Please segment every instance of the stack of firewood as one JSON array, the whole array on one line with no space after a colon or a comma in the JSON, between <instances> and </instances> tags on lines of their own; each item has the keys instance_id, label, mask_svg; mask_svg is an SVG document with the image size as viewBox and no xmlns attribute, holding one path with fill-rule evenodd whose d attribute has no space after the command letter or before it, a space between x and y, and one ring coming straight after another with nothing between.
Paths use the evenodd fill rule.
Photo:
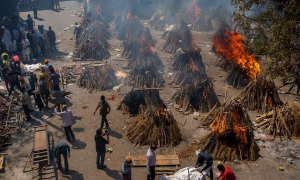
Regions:
<instances>
[{"instance_id":1,"label":"stack of firewood","mask_svg":"<svg viewBox=\"0 0 300 180\"><path fill-rule=\"evenodd\" d=\"M275 137L278 135L287 139L292 139L290 138L295 137L299 138L300 136L300 109L294 101L291 105L291 106L287 103L281 106L275 107L273 110L262 115L257 117L255 121L257 123L256 127L260 128L267 133L267 134L272 135Z\"/></svg>"},{"instance_id":2,"label":"stack of firewood","mask_svg":"<svg viewBox=\"0 0 300 180\"><path fill-rule=\"evenodd\" d=\"M246 73L246 71L239 67L240 66L235 65L234 66L230 71L227 77L226 78L226 82L230 85L237 88L242 88L246 86L250 83L251 79Z\"/></svg>"},{"instance_id":3,"label":"stack of firewood","mask_svg":"<svg viewBox=\"0 0 300 180\"><path fill-rule=\"evenodd\" d=\"M125 40L132 36L137 32L141 30L143 30L143 26L141 22L137 19L126 19L119 24L118 28L117 39L120 40Z\"/></svg>"},{"instance_id":4,"label":"stack of firewood","mask_svg":"<svg viewBox=\"0 0 300 180\"><path fill-rule=\"evenodd\" d=\"M119 84L118 79L115 74L115 72L110 66L103 64L94 64L84 68L86 69L84 71L82 74L79 78L78 83L77 83L80 88L84 88L88 90L89 92L96 91L102 91L106 90L111 89Z\"/></svg>"},{"instance_id":5,"label":"stack of firewood","mask_svg":"<svg viewBox=\"0 0 300 180\"><path fill-rule=\"evenodd\" d=\"M83 72L83 67L77 64L69 64L64 66L59 70L59 73L63 84L66 85L72 83L77 83L78 76L82 74Z\"/></svg>"},{"instance_id":6,"label":"stack of firewood","mask_svg":"<svg viewBox=\"0 0 300 180\"><path fill-rule=\"evenodd\" d=\"M185 52L181 50L181 52L179 49L175 55L174 60L172 64L172 67L176 70L178 70L185 69L187 66L190 67L192 63L193 64L198 67L205 67L205 65L203 63L201 54L199 49L192 49L194 50L189 50Z\"/></svg>"},{"instance_id":7,"label":"stack of firewood","mask_svg":"<svg viewBox=\"0 0 300 180\"><path fill-rule=\"evenodd\" d=\"M160 107L160 105L164 104L162 100L159 95L159 90L154 88L143 88L145 89L132 90L128 93L126 94L124 98L119 105L117 109L123 111L123 113L131 116L135 116L140 113L141 110L144 109L148 107ZM167 107L164 105L163 108Z\"/></svg>"},{"instance_id":8,"label":"stack of firewood","mask_svg":"<svg viewBox=\"0 0 300 180\"><path fill-rule=\"evenodd\" d=\"M144 29L137 32L131 36L125 41L123 43L124 50L122 54L122 57L130 59L132 59L136 57L140 50L142 50L143 46L147 46L147 47L149 46L144 43L148 44L153 47L155 46L155 43L149 30L149 29L144 28Z\"/></svg>"},{"instance_id":9,"label":"stack of firewood","mask_svg":"<svg viewBox=\"0 0 300 180\"><path fill-rule=\"evenodd\" d=\"M167 24L167 20L165 16L165 15L161 9L160 9L156 11L151 18L149 22L149 23L153 29L163 31L166 29Z\"/></svg>"},{"instance_id":10,"label":"stack of firewood","mask_svg":"<svg viewBox=\"0 0 300 180\"><path fill-rule=\"evenodd\" d=\"M192 36L191 30L188 27L186 22L182 20L177 26L176 24L175 30L170 32L164 45L163 47L163 51L174 54L180 47L183 51L190 50L194 50L196 47L193 41Z\"/></svg>"},{"instance_id":11,"label":"stack of firewood","mask_svg":"<svg viewBox=\"0 0 300 180\"><path fill-rule=\"evenodd\" d=\"M110 46L106 39L110 37L110 34L107 29L106 25L100 22L96 21L95 22L91 22L88 26L83 32L80 39L79 44L78 44L74 54L74 58L80 58L80 60L94 60L102 61L103 59L107 59L111 56L108 50Z\"/></svg>"},{"instance_id":12,"label":"stack of firewood","mask_svg":"<svg viewBox=\"0 0 300 180\"><path fill-rule=\"evenodd\" d=\"M232 161L236 159L243 160L245 159L250 160L256 160L259 155L259 148L255 141L253 132L252 123L248 115L246 110L242 108L242 105L235 100L228 105L225 104L218 109L214 114L212 123L210 126L212 132L208 134L208 135L201 139L199 143L185 149L181 150L180 157L186 157L192 154L194 149L199 149L212 155L214 159Z\"/></svg>"},{"instance_id":13,"label":"stack of firewood","mask_svg":"<svg viewBox=\"0 0 300 180\"><path fill-rule=\"evenodd\" d=\"M249 109L252 110L258 110L262 113L265 113L270 111L274 108L280 105L282 105L282 101L280 99L277 89L273 80L267 80L265 76L264 78L263 76L256 80L257 81L252 81L242 92L238 98L240 103L241 102L244 106L244 107Z\"/></svg>"}]
</instances>

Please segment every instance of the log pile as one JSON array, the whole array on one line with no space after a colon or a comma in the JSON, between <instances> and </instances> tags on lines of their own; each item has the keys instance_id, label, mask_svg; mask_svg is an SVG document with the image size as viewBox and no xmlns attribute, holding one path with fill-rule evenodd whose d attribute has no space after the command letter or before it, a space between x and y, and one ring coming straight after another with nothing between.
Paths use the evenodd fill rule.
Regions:
<instances>
[{"instance_id":1,"label":"log pile","mask_svg":"<svg viewBox=\"0 0 300 180\"><path fill-rule=\"evenodd\" d=\"M182 20L178 25L177 24L174 31L170 31L166 41L163 47L163 50L166 52L174 54L180 47L183 51L190 50L194 50L196 47L193 41L192 36L191 30L188 27L186 22Z\"/></svg>"},{"instance_id":2,"label":"log pile","mask_svg":"<svg viewBox=\"0 0 300 180\"><path fill-rule=\"evenodd\" d=\"M136 121L133 125L128 128L127 136L130 142L140 146L145 145L157 144L158 147L165 146L173 146L178 145L182 138L181 135L180 130L176 121L170 111L165 109L162 107L149 107L142 111L137 117Z\"/></svg>"},{"instance_id":3,"label":"log pile","mask_svg":"<svg viewBox=\"0 0 300 180\"><path fill-rule=\"evenodd\" d=\"M186 69L186 67L190 67L192 63L193 64L198 67L205 67L204 63L203 65L202 57L200 53L200 50L198 49L189 50L185 52L180 49L176 52L176 53L174 57L174 61L172 62L172 66L174 70L179 70Z\"/></svg>"},{"instance_id":4,"label":"log pile","mask_svg":"<svg viewBox=\"0 0 300 180\"><path fill-rule=\"evenodd\" d=\"M243 104L245 108L247 108L251 110L258 110L262 113L266 113L270 111L274 108L280 105L282 105L282 101L280 99L277 89L273 80L267 80L267 78L262 76L255 81L253 81L243 90L238 99Z\"/></svg>"},{"instance_id":5,"label":"log pile","mask_svg":"<svg viewBox=\"0 0 300 180\"><path fill-rule=\"evenodd\" d=\"M130 14L130 11L127 15L127 19L126 19L119 24L117 31L118 31L117 35L117 39L120 40L125 40L132 36L137 32L138 32L144 28L142 24L138 19L137 17Z\"/></svg>"},{"instance_id":6,"label":"log pile","mask_svg":"<svg viewBox=\"0 0 300 180\"><path fill-rule=\"evenodd\" d=\"M159 90L154 88L148 88L144 89L132 90L130 92L126 94L124 98L119 105L117 109L122 111L123 113L131 116L135 116L140 113L142 109L144 109L148 107L160 107L163 103L163 108L165 108L166 107L163 102L159 95Z\"/></svg>"},{"instance_id":7,"label":"log pile","mask_svg":"<svg viewBox=\"0 0 300 180\"><path fill-rule=\"evenodd\" d=\"M255 127L261 128L266 134L273 135L275 138L277 135L281 138L283 137L287 139L291 139L293 137L299 138L300 136L300 109L294 101L291 105L291 106L287 103L283 104L282 106L278 106L276 107L271 111L262 115L257 117L255 121L257 123Z\"/></svg>"},{"instance_id":8,"label":"log pile","mask_svg":"<svg viewBox=\"0 0 300 180\"><path fill-rule=\"evenodd\" d=\"M89 92L96 91L102 91L110 89L118 85L118 79L115 74L115 72L110 66L103 64L94 64L94 65L87 66L81 76L79 78L78 83L77 83L80 88L84 88L88 90Z\"/></svg>"},{"instance_id":9,"label":"log pile","mask_svg":"<svg viewBox=\"0 0 300 180\"><path fill-rule=\"evenodd\" d=\"M213 131L199 141L200 142L185 149L181 150L180 157L185 157L191 155L191 150L195 149L199 149L212 155L214 159L232 161L236 159L243 160L249 160L253 161L257 159L259 155L259 148L255 141L253 132L252 123L248 115L246 110L242 108L242 105L235 100L228 105L225 104L219 108L219 110L214 114L212 123L209 128Z\"/></svg>"},{"instance_id":10,"label":"log pile","mask_svg":"<svg viewBox=\"0 0 300 180\"><path fill-rule=\"evenodd\" d=\"M74 58L80 58L81 60L85 60L102 61L103 59L107 59L111 56L108 50L110 47L109 43L107 42L107 38L111 37L106 27L103 23L96 21L95 22L91 22L88 26L83 32L80 39L79 43L76 49L74 54Z\"/></svg>"},{"instance_id":11,"label":"log pile","mask_svg":"<svg viewBox=\"0 0 300 180\"><path fill-rule=\"evenodd\" d=\"M150 45L150 46L154 47L155 45L155 43L149 30L150 29L145 28L144 29L137 32L133 35L131 36L125 41L123 43L124 50L122 54L122 57L126 58L131 59L135 58L139 52L143 47L143 46L147 46ZM149 45L145 45L146 44L147 44Z\"/></svg>"},{"instance_id":12,"label":"log pile","mask_svg":"<svg viewBox=\"0 0 300 180\"><path fill-rule=\"evenodd\" d=\"M149 23L151 27L152 28L156 30L162 31L166 31L165 30L167 26L167 20L165 15L161 9L158 9L153 15L150 20Z\"/></svg>"},{"instance_id":13,"label":"log pile","mask_svg":"<svg viewBox=\"0 0 300 180\"><path fill-rule=\"evenodd\" d=\"M239 67L240 66L235 65L234 68L231 69L227 77L226 78L226 82L230 85L236 88L242 88L246 86L250 83L251 79L247 74L246 71Z\"/></svg>"},{"instance_id":14,"label":"log pile","mask_svg":"<svg viewBox=\"0 0 300 180\"><path fill-rule=\"evenodd\" d=\"M72 83L77 83L78 76L82 74L83 72L83 67L77 64L69 64L64 66L59 70L59 73L63 84L66 85Z\"/></svg>"}]
</instances>

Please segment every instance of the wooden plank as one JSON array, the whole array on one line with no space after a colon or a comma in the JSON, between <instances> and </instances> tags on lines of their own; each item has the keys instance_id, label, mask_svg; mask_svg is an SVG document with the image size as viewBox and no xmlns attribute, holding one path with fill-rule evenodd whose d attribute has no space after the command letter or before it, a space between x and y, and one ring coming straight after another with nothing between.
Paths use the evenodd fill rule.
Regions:
<instances>
[{"instance_id":1,"label":"wooden plank","mask_svg":"<svg viewBox=\"0 0 300 180\"><path fill-rule=\"evenodd\" d=\"M157 155L156 158L156 166L173 166L180 165L180 161L178 155ZM133 166L137 167L146 166L146 155L132 155L130 156L126 156L126 158L130 158L134 161Z\"/></svg>"},{"instance_id":2,"label":"wooden plank","mask_svg":"<svg viewBox=\"0 0 300 180\"><path fill-rule=\"evenodd\" d=\"M5 161L4 157L5 156L0 156L0 172L4 172L4 159Z\"/></svg>"},{"instance_id":3,"label":"wooden plank","mask_svg":"<svg viewBox=\"0 0 300 180\"><path fill-rule=\"evenodd\" d=\"M32 150L37 151L38 151L42 150L47 149L46 136L47 132L45 131L37 131L39 132L35 132L34 139L34 149Z\"/></svg>"},{"instance_id":4,"label":"wooden plank","mask_svg":"<svg viewBox=\"0 0 300 180\"><path fill-rule=\"evenodd\" d=\"M273 115L273 111L271 111L269 112L264 114L256 117L256 121L260 120L260 119L268 117Z\"/></svg>"}]
</instances>

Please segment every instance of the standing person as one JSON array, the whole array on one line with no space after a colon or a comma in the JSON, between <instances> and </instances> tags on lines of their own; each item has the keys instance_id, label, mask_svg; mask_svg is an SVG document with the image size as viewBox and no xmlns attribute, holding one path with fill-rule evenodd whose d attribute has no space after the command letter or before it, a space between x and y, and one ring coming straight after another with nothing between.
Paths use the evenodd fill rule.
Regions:
<instances>
[{"instance_id":1,"label":"standing person","mask_svg":"<svg viewBox=\"0 0 300 180\"><path fill-rule=\"evenodd\" d=\"M14 55L12 58L14 67L17 71L21 72L20 61L20 59L18 55Z\"/></svg>"},{"instance_id":2,"label":"standing person","mask_svg":"<svg viewBox=\"0 0 300 180\"><path fill-rule=\"evenodd\" d=\"M26 25L27 23L27 29L31 31L32 31L34 26L35 26L35 23L32 19L29 13L27 16Z\"/></svg>"},{"instance_id":3,"label":"standing person","mask_svg":"<svg viewBox=\"0 0 300 180\"><path fill-rule=\"evenodd\" d=\"M11 81L10 84L9 96L11 95L12 91L13 91L15 86L17 86L18 89L21 90L21 88L19 80L19 76L21 76L21 73L13 68L12 71L7 74L7 77L9 77Z\"/></svg>"},{"instance_id":4,"label":"standing person","mask_svg":"<svg viewBox=\"0 0 300 180\"><path fill-rule=\"evenodd\" d=\"M37 32L34 30L33 29L31 36L32 34L32 41L31 46L34 54L34 58L38 58L37 57L39 53L38 44L39 46L39 38Z\"/></svg>"},{"instance_id":5,"label":"standing person","mask_svg":"<svg viewBox=\"0 0 300 180\"><path fill-rule=\"evenodd\" d=\"M9 86L8 85L10 84L11 80L8 76L7 74L10 72L9 69L10 68L4 66L4 67L0 69L2 69L1 74L2 72L2 77L5 82L6 87L7 91L8 93L9 91Z\"/></svg>"},{"instance_id":6,"label":"standing person","mask_svg":"<svg viewBox=\"0 0 300 180\"><path fill-rule=\"evenodd\" d=\"M132 175L131 174L131 168L133 163L131 158L128 158L123 162L121 170L122 174L123 180L131 180Z\"/></svg>"},{"instance_id":7,"label":"standing person","mask_svg":"<svg viewBox=\"0 0 300 180\"><path fill-rule=\"evenodd\" d=\"M49 26L49 31L48 29L47 36L48 38L50 51L53 53L53 50L56 50L56 44L55 46L56 36L54 31L53 31L51 26Z\"/></svg>"},{"instance_id":8,"label":"standing person","mask_svg":"<svg viewBox=\"0 0 300 180\"><path fill-rule=\"evenodd\" d=\"M34 17L36 20L38 17L37 11L38 5L37 0L32 0L32 6Z\"/></svg>"},{"instance_id":9,"label":"standing person","mask_svg":"<svg viewBox=\"0 0 300 180\"><path fill-rule=\"evenodd\" d=\"M102 95L100 99L100 101L94 113L95 114L100 107L100 111L99 113L102 118L101 122L100 129L102 129L105 122L106 127L104 127L108 129L109 127L109 125L106 117L110 112L111 108L109 104L105 101L105 96Z\"/></svg>"},{"instance_id":10,"label":"standing person","mask_svg":"<svg viewBox=\"0 0 300 180\"><path fill-rule=\"evenodd\" d=\"M222 173L218 176L219 177L215 179L220 180L218 179L222 180L236 180L236 177L233 171L230 167L222 165L223 164L220 164L217 166L218 170Z\"/></svg>"},{"instance_id":11,"label":"standing person","mask_svg":"<svg viewBox=\"0 0 300 180\"><path fill-rule=\"evenodd\" d=\"M1 60L2 58L2 62L1 65L9 68L10 70L10 65L11 61L8 54L6 53L2 53Z\"/></svg>"},{"instance_id":12,"label":"standing person","mask_svg":"<svg viewBox=\"0 0 300 180\"><path fill-rule=\"evenodd\" d=\"M39 111L43 111L42 110L44 106L44 105L41 98L41 87L40 82L39 84L36 77L35 82L35 89L34 94L35 92L35 97L36 103L39 109Z\"/></svg>"},{"instance_id":13,"label":"standing person","mask_svg":"<svg viewBox=\"0 0 300 180\"><path fill-rule=\"evenodd\" d=\"M210 174L210 179L213 180L213 160L212 156L206 153L202 152L201 151L198 155L198 158L196 164L196 168L197 168L201 167L205 162L206 166L201 170L199 170L202 174L202 172L206 172L206 174L209 170Z\"/></svg>"},{"instance_id":14,"label":"standing person","mask_svg":"<svg viewBox=\"0 0 300 180\"><path fill-rule=\"evenodd\" d=\"M146 157L146 162L148 171L147 180L155 180L155 169L156 159L156 155L155 150L156 152L157 146L154 144L153 143L149 149L148 149Z\"/></svg>"},{"instance_id":15,"label":"standing person","mask_svg":"<svg viewBox=\"0 0 300 180\"><path fill-rule=\"evenodd\" d=\"M12 36L11 38L11 34L10 31L6 28L5 30L4 28L4 33L2 37L2 41L4 45L5 44L7 52L8 50L9 52L9 47L11 40Z\"/></svg>"},{"instance_id":16,"label":"standing person","mask_svg":"<svg viewBox=\"0 0 300 180\"><path fill-rule=\"evenodd\" d=\"M12 37L9 47L9 52L10 52L15 55L16 53L17 55L17 49L18 51L17 46L17 44L16 39L15 41Z\"/></svg>"},{"instance_id":17,"label":"standing person","mask_svg":"<svg viewBox=\"0 0 300 180\"><path fill-rule=\"evenodd\" d=\"M31 95L33 95L32 91L33 92L31 87L29 83L28 84L22 76L20 79L21 87L21 88L24 87L26 92L27 92L29 96L28 97L28 108L32 111L34 111L34 107L31 101Z\"/></svg>"},{"instance_id":18,"label":"standing person","mask_svg":"<svg viewBox=\"0 0 300 180\"><path fill-rule=\"evenodd\" d=\"M44 76L40 74L40 79L41 91L42 99L43 99L47 109L48 108L49 108L48 104L49 94L50 96L49 85L47 88L47 84L46 84Z\"/></svg>"},{"instance_id":19,"label":"standing person","mask_svg":"<svg viewBox=\"0 0 300 180\"><path fill-rule=\"evenodd\" d=\"M59 0L55 0L55 6L56 10L60 10L60 1Z\"/></svg>"},{"instance_id":20,"label":"standing person","mask_svg":"<svg viewBox=\"0 0 300 180\"><path fill-rule=\"evenodd\" d=\"M21 94L22 92L20 99L20 101L22 104L23 109L26 116L27 121L30 121L31 120L30 111L28 107L28 98L29 96L24 87L21 88Z\"/></svg>"},{"instance_id":21,"label":"standing person","mask_svg":"<svg viewBox=\"0 0 300 180\"><path fill-rule=\"evenodd\" d=\"M39 32L38 37L39 46L41 50L41 55L44 56L45 54L46 44L44 35L41 33L40 34Z\"/></svg>"},{"instance_id":22,"label":"standing person","mask_svg":"<svg viewBox=\"0 0 300 180\"><path fill-rule=\"evenodd\" d=\"M28 39L24 36L23 35L23 39L21 43L22 45L22 51L23 55L24 63L27 62L25 63L30 63L30 43Z\"/></svg>"},{"instance_id":23,"label":"standing person","mask_svg":"<svg viewBox=\"0 0 300 180\"><path fill-rule=\"evenodd\" d=\"M70 149L69 145L63 142L58 142L55 147L54 150L54 157L56 160L56 162L58 166L56 169L58 170L59 169L61 170L62 167L61 162L61 155L63 155L65 167L65 172L68 172L69 171L68 162L67 156L69 156L70 159Z\"/></svg>"},{"instance_id":24,"label":"standing person","mask_svg":"<svg viewBox=\"0 0 300 180\"><path fill-rule=\"evenodd\" d=\"M52 84L52 89L60 89L59 85L60 83L60 77L59 73L56 73L54 68L50 68L49 66L50 73L51 73L49 77L50 84Z\"/></svg>"},{"instance_id":25,"label":"standing person","mask_svg":"<svg viewBox=\"0 0 300 180\"><path fill-rule=\"evenodd\" d=\"M64 102L63 92L59 89L55 87L53 90L53 95L55 98L56 106L58 107L58 111L61 112L62 110L62 108L61 107Z\"/></svg>"},{"instance_id":26,"label":"standing person","mask_svg":"<svg viewBox=\"0 0 300 180\"><path fill-rule=\"evenodd\" d=\"M20 43L20 34L18 30L16 29L15 28L12 32L13 36L13 39L17 40L16 41Z\"/></svg>"},{"instance_id":27,"label":"standing person","mask_svg":"<svg viewBox=\"0 0 300 180\"><path fill-rule=\"evenodd\" d=\"M82 29L80 25L79 26L77 22L76 21L75 26L74 33L76 41L76 45L78 43L82 32Z\"/></svg>"},{"instance_id":28,"label":"standing person","mask_svg":"<svg viewBox=\"0 0 300 180\"><path fill-rule=\"evenodd\" d=\"M94 138L95 140L97 156L96 159L97 168L99 169L103 169L107 166L105 165L104 164L106 149L106 144L109 144L109 133L106 129L105 133L102 134L102 129L98 129ZM107 137L107 139L104 138L105 134Z\"/></svg>"},{"instance_id":29,"label":"standing person","mask_svg":"<svg viewBox=\"0 0 300 180\"><path fill-rule=\"evenodd\" d=\"M65 132L66 137L68 142L70 142L72 137L72 140L75 140L75 137L73 132L71 128L71 127L73 124L73 118L74 120L73 114L71 110L68 110L66 105L63 105L62 112L58 112L58 110L56 107L54 111L58 116L62 117L63 125Z\"/></svg>"}]
</instances>

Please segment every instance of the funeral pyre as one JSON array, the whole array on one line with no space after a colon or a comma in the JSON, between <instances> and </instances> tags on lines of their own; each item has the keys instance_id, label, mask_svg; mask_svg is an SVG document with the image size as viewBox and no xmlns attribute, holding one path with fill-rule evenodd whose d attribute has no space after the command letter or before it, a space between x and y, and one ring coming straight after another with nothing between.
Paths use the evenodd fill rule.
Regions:
<instances>
[{"instance_id":1,"label":"funeral pyre","mask_svg":"<svg viewBox=\"0 0 300 180\"><path fill-rule=\"evenodd\" d=\"M101 22L97 21L93 21L86 27L88 28L83 29L80 39L74 54L74 58L80 58L80 60L86 60L101 61L104 59L109 59L110 55L109 51L108 50L110 46L106 39L110 37L110 33L109 33L105 24Z\"/></svg>"},{"instance_id":2,"label":"funeral pyre","mask_svg":"<svg viewBox=\"0 0 300 180\"><path fill-rule=\"evenodd\" d=\"M274 108L280 105L282 105L282 101L280 99L277 89L273 80L267 80L266 76L261 76L261 77L247 85L238 98L239 102L243 104L245 108L247 108L251 110L259 110L261 113L265 113L270 111Z\"/></svg>"},{"instance_id":3,"label":"funeral pyre","mask_svg":"<svg viewBox=\"0 0 300 180\"><path fill-rule=\"evenodd\" d=\"M106 90L111 89L119 84L118 79L115 74L115 72L112 68L111 66L103 64L92 64L89 66L85 67L84 71L80 77L79 78L78 83L77 83L80 88L84 88L88 90L89 92L96 91L102 91Z\"/></svg>"},{"instance_id":4,"label":"funeral pyre","mask_svg":"<svg viewBox=\"0 0 300 180\"><path fill-rule=\"evenodd\" d=\"M195 46L194 42L193 42L191 30L188 28L187 24L188 23L183 20L181 20L179 24L177 24L174 30L166 32L164 32L169 34L167 35L166 36L166 41L163 47L163 50L166 52L174 54L180 47L183 51L189 50L193 50Z\"/></svg>"},{"instance_id":5,"label":"funeral pyre","mask_svg":"<svg viewBox=\"0 0 300 180\"><path fill-rule=\"evenodd\" d=\"M136 15L132 15L130 11L129 11L127 15L125 20L123 20L118 26L117 25L115 30L119 31L118 32L117 35L117 39L120 40L125 40L132 36L133 35L141 30L143 30L143 26Z\"/></svg>"},{"instance_id":6,"label":"funeral pyre","mask_svg":"<svg viewBox=\"0 0 300 180\"><path fill-rule=\"evenodd\" d=\"M187 19L189 24L191 24L191 30L196 31L213 31L212 20L208 11L204 11L204 9L201 10L201 8L198 4L197 0L193 0L190 5L188 10L186 14L186 19Z\"/></svg>"},{"instance_id":7,"label":"funeral pyre","mask_svg":"<svg viewBox=\"0 0 300 180\"><path fill-rule=\"evenodd\" d=\"M176 16L171 16L171 13L165 13L165 11L158 9L153 15L150 20L149 23L151 27L152 28L156 30L165 31L170 25L175 24L176 24Z\"/></svg>"},{"instance_id":8,"label":"funeral pyre","mask_svg":"<svg viewBox=\"0 0 300 180\"><path fill-rule=\"evenodd\" d=\"M259 148L255 141L253 132L252 123L248 115L246 110L242 108L242 105L236 101L232 101L229 105L224 104L214 113L212 123L210 126L212 132L200 140L199 144L192 145L189 147L180 151L180 157L185 157L189 156L194 153L195 150L199 149L212 155L214 159L232 161L236 159L243 160L256 160L259 155Z\"/></svg>"},{"instance_id":9,"label":"funeral pyre","mask_svg":"<svg viewBox=\"0 0 300 180\"><path fill-rule=\"evenodd\" d=\"M159 147L164 146L173 146L178 144L181 140L181 135L180 130L177 123L172 114L166 107L163 101L159 95L159 90L155 89L149 89L145 89L133 90L126 95L121 103L117 109L122 110L125 114L137 115L136 120L128 129L127 136L130 142L140 146L143 145L157 144Z\"/></svg>"},{"instance_id":10,"label":"funeral pyre","mask_svg":"<svg viewBox=\"0 0 300 180\"><path fill-rule=\"evenodd\" d=\"M174 61L172 64L174 69L178 71L176 75L173 80L174 83L180 85L181 89L176 92L171 99L172 99L174 103L174 107L180 111L185 112L192 112L196 111L207 112L215 105L219 106L220 104L218 99L213 88L213 84L212 83L207 76L205 71L205 67L202 61L202 57L198 48L194 48L194 50L190 51L183 52L175 55Z\"/></svg>"},{"instance_id":11,"label":"funeral pyre","mask_svg":"<svg viewBox=\"0 0 300 180\"><path fill-rule=\"evenodd\" d=\"M299 115L300 109L296 102L292 102L290 106L288 103L283 104L282 106L278 106L274 108L270 111L256 118L256 127L260 128L266 133L275 137L278 135L281 139L283 137L287 139L291 139L293 137L299 138L300 136L300 113Z\"/></svg>"},{"instance_id":12,"label":"funeral pyre","mask_svg":"<svg viewBox=\"0 0 300 180\"><path fill-rule=\"evenodd\" d=\"M155 43L149 30L150 29L144 28L141 30L140 30L131 36L125 41L123 42L124 50L122 54L122 57L130 59L136 58L136 57L145 44L150 44L153 48L155 45Z\"/></svg>"},{"instance_id":13,"label":"funeral pyre","mask_svg":"<svg viewBox=\"0 0 300 180\"><path fill-rule=\"evenodd\" d=\"M217 56L221 57L223 62L224 68L229 68L230 72L226 79L227 83L235 87L241 87L245 86L249 83L251 79L257 79L261 74L259 63L255 60L254 56L250 54L244 45L245 40L238 32L229 30L225 25L224 27L220 28L213 38L213 49L217 55Z\"/></svg>"}]
</instances>

